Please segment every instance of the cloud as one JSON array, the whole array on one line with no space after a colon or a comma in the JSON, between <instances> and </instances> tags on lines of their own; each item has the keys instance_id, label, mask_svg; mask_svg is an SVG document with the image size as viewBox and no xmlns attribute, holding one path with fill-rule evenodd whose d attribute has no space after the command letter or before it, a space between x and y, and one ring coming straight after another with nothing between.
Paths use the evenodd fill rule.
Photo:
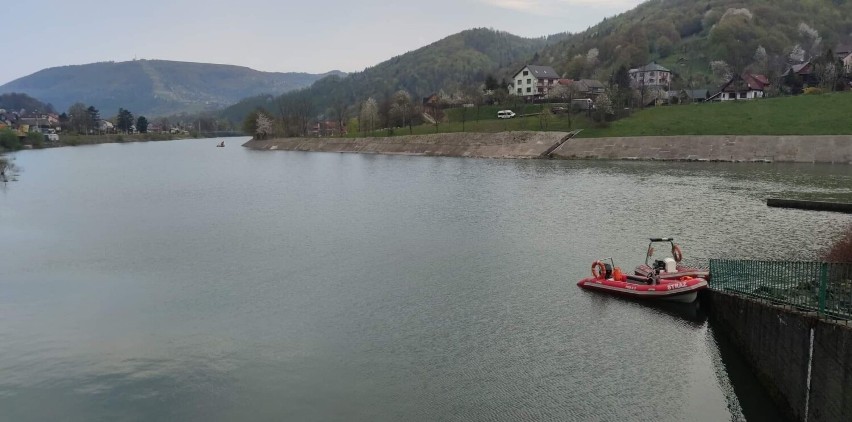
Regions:
<instances>
[{"instance_id":1,"label":"cloud","mask_svg":"<svg viewBox=\"0 0 852 422\"><path fill-rule=\"evenodd\" d=\"M617 11L625 11L644 2L646 0L478 0L481 2L495 7L539 15L563 15L568 12L570 7L578 7L602 9Z\"/></svg>"}]
</instances>

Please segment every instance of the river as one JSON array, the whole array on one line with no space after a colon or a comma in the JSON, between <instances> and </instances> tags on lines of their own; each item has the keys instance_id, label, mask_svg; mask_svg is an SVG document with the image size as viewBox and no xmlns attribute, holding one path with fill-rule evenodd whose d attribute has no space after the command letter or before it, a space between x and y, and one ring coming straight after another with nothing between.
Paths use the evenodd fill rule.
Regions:
<instances>
[{"instance_id":1,"label":"river","mask_svg":"<svg viewBox=\"0 0 852 422\"><path fill-rule=\"evenodd\" d=\"M739 357L698 311L651 306L580 290L575 284L597 257L610 256L625 269L642 261L648 236L674 236L688 258L730 257L811 259L838 237L852 215L766 208L766 196L852 197L852 168L845 166L815 165L497 160L320 153L250 151L238 146L244 140L228 138L226 148L215 148L218 139L84 146L16 153L19 179L0 187L0 420L159 420L438 421L641 420L670 421L771 420L777 416Z\"/></svg>"}]
</instances>

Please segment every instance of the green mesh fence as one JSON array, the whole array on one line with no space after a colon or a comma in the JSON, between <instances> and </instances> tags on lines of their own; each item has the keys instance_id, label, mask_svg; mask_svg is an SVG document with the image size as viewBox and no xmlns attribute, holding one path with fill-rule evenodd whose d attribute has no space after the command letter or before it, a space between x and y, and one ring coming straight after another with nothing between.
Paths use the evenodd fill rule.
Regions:
<instances>
[{"instance_id":1,"label":"green mesh fence","mask_svg":"<svg viewBox=\"0 0 852 422\"><path fill-rule=\"evenodd\" d=\"M759 261L710 259L710 287L716 290L732 292L760 298L804 310L817 312L822 316L852 320L852 264L835 264L815 262Z\"/></svg>"}]
</instances>

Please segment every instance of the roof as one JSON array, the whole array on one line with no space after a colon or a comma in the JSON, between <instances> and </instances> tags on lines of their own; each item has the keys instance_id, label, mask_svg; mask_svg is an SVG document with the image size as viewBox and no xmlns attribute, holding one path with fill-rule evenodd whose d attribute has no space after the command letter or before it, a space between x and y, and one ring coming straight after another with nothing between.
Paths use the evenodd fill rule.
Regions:
<instances>
[{"instance_id":1,"label":"roof","mask_svg":"<svg viewBox=\"0 0 852 422\"><path fill-rule=\"evenodd\" d=\"M791 65L790 69L787 70L784 74L784 76L788 75L791 71L794 73L802 75L807 75L812 73L812 68L810 62L803 62L805 63L795 64Z\"/></svg>"},{"instance_id":2,"label":"roof","mask_svg":"<svg viewBox=\"0 0 852 422\"><path fill-rule=\"evenodd\" d=\"M844 57L849 55L852 51L852 45L850 44L839 44L834 50L834 51L836 55Z\"/></svg>"},{"instance_id":3,"label":"roof","mask_svg":"<svg viewBox=\"0 0 852 422\"><path fill-rule=\"evenodd\" d=\"M672 71L656 63L652 62L652 63L642 67L634 69L630 69L629 73L646 72L657 71L668 72Z\"/></svg>"},{"instance_id":4,"label":"roof","mask_svg":"<svg viewBox=\"0 0 852 422\"><path fill-rule=\"evenodd\" d=\"M755 75L749 73L745 73L742 75L736 75L720 89L720 92L740 92L746 90L750 90L763 91L770 83L767 77L759 74Z\"/></svg>"},{"instance_id":5,"label":"roof","mask_svg":"<svg viewBox=\"0 0 852 422\"><path fill-rule=\"evenodd\" d=\"M681 92L685 93L689 98L694 99L704 99L708 97L709 95L709 90L707 89L693 89L691 90L682 90Z\"/></svg>"},{"instance_id":6,"label":"roof","mask_svg":"<svg viewBox=\"0 0 852 422\"><path fill-rule=\"evenodd\" d=\"M527 65L521 69L513 75L517 75L525 69L529 69L531 75L539 79L547 78L548 79L555 79L560 78L556 72L552 67L548 66Z\"/></svg>"}]
</instances>

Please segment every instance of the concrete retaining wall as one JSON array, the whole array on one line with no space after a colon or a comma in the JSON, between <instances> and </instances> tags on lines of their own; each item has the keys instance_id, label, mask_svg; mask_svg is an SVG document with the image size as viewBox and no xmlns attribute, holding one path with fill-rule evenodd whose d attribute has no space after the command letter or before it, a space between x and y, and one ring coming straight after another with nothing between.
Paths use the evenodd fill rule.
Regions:
<instances>
[{"instance_id":1,"label":"concrete retaining wall","mask_svg":"<svg viewBox=\"0 0 852 422\"><path fill-rule=\"evenodd\" d=\"M747 161L757 161L823 163L835 163L852 164L852 136L673 136L669 137L581 138L573 138L554 151L553 157L567 159L627 159L650 160Z\"/></svg>"},{"instance_id":2,"label":"concrete retaining wall","mask_svg":"<svg viewBox=\"0 0 852 422\"><path fill-rule=\"evenodd\" d=\"M415 155L496 158L538 158L552 147L562 141L569 134L562 132L502 132L500 133L451 133L378 138L289 138L266 140L251 140L242 145L251 149L326 152L346 152Z\"/></svg>"},{"instance_id":3,"label":"concrete retaining wall","mask_svg":"<svg viewBox=\"0 0 852 422\"><path fill-rule=\"evenodd\" d=\"M852 420L852 325L847 326L821 320L813 316L745 298L715 291L707 291L703 298L710 311L710 318L717 331L727 336L743 353L757 376L779 407L794 420L807 421L841 421ZM811 386L808 392L809 370ZM814 339L811 349L811 335Z\"/></svg>"}]
</instances>

